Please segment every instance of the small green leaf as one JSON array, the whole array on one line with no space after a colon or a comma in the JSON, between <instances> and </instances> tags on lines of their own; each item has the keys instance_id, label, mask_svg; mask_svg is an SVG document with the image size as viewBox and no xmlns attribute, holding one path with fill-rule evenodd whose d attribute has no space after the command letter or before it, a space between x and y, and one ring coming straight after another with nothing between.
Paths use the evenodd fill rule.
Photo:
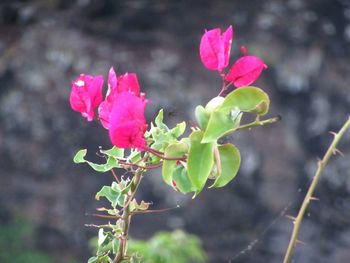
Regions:
<instances>
[{"instance_id":1,"label":"small green leaf","mask_svg":"<svg viewBox=\"0 0 350 263\"><path fill-rule=\"evenodd\" d=\"M101 190L95 194L97 195L95 197L97 201L98 199L99 201L100 197L104 197L111 203L112 207L114 207L115 208L117 204L117 198L118 200L119 193L113 189L109 186L103 186Z\"/></svg>"},{"instance_id":2,"label":"small green leaf","mask_svg":"<svg viewBox=\"0 0 350 263\"><path fill-rule=\"evenodd\" d=\"M176 127L172 128L170 131L170 133L174 136L172 137L177 138L182 135L185 131L186 127L186 123L184 121L182 122L177 124Z\"/></svg>"},{"instance_id":3,"label":"small green leaf","mask_svg":"<svg viewBox=\"0 0 350 263\"><path fill-rule=\"evenodd\" d=\"M176 142L172 144L171 144L166 148L164 153L165 157L183 157L188 151L188 145L182 142ZM172 185L172 181L173 171L176 165L177 160L164 160L162 168L162 175L163 179L167 184Z\"/></svg>"},{"instance_id":4,"label":"small green leaf","mask_svg":"<svg viewBox=\"0 0 350 263\"><path fill-rule=\"evenodd\" d=\"M169 129L163 122L164 112L163 114L163 109L161 109L155 119L155 123L157 127L158 128L166 132L170 130Z\"/></svg>"},{"instance_id":5,"label":"small green leaf","mask_svg":"<svg viewBox=\"0 0 350 263\"><path fill-rule=\"evenodd\" d=\"M86 156L87 150L85 149L81 149L83 150L78 151L76 155L74 156L73 161L76 163L86 163L92 168L96 171L101 172L105 172L110 170L115 167L119 167L118 161L113 157L111 156L109 156L106 163L104 164L98 164L85 160L84 157Z\"/></svg>"},{"instance_id":6,"label":"small green leaf","mask_svg":"<svg viewBox=\"0 0 350 263\"><path fill-rule=\"evenodd\" d=\"M160 109L157 116L156 115L155 122L156 126L161 127L163 123L163 118L164 116L163 109Z\"/></svg>"},{"instance_id":7,"label":"small green leaf","mask_svg":"<svg viewBox=\"0 0 350 263\"><path fill-rule=\"evenodd\" d=\"M113 254L117 254L119 247L119 240L117 238L113 238L112 242L112 246Z\"/></svg>"},{"instance_id":8,"label":"small green leaf","mask_svg":"<svg viewBox=\"0 0 350 263\"><path fill-rule=\"evenodd\" d=\"M238 109L244 112L256 113L260 115L264 115L268 112L269 108L270 101L268 96L265 92L260 89L256 87L251 86L247 86L236 89L227 95L223 103L219 108L220 111L229 112L232 110Z\"/></svg>"},{"instance_id":9,"label":"small green leaf","mask_svg":"<svg viewBox=\"0 0 350 263\"><path fill-rule=\"evenodd\" d=\"M195 112L195 116L199 126L202 130L205 130L209 120L209 116L210 117L206 111L203 106L200 105L196 107Z\"/></svg>"},{"instance_id":10,"label":"small green leaf","mask_svg":"<svg viewBox=\"0 0 350 263\"><path fill-rule=\"evenodd\" d=\"M100 228L98 232L98 246L101 246L103 244L107 237L108 236L104 234L104 232L103 228Z\"/></svg>"},{"instance_id":11,"label":"small green leaf","mask_svg":"<svg viewBox=\"0 0 350 263\"><path fill-rule=\"evenodd\" d=\"M117 203L120 207L124 207L125 204L127 200L127 196L123 194L119 194L117 198Z\"/></svg>"},{"instance_id":12,"label":"small green leaf","mask_svg":"<svg viewBox=\"0 0 350 263\"><path fill-rule=\"evenodd\" d=\"M82 149L80 150L79 150L76 154L73 159L74 163L84 163L85 161L84 157L85 157L87 153L87 149Z\"/></svg>"},{"instance_id":13,"label":"small green leaf","mask_svg":"<svg viewBox=\"0 0 350 263\"><path fill-rule=\"evenodd\" d=\"M194 186L197 194L201 191L205 184L207 180L214 163L213 151L214 143L201 143L203 136L203 131L194 131L190 136L191 145L189 150L188 161L188 174L189 178Z\"/></svg>"},{"instance_id":14,"label":"small green leaf","mask_svg":"<svg viewBox=\"0 0 350 263\"><path fill-rule=\"evenodd\" d=\"M184 166L180 165L176 167L173 172L173 180L175 180L176 184L176 186L180 192L185 194L191 192L195 191L191 182L188 177L187 172Z\"/></svg>"},{"instance_id":15,"label":"small green leaf","mask_svg":"<svg viewBox=\"0 0 350 263\"><path fill-rule=\"evenodd\" d=\"M103 256L98 256L96 263L107 263L111 262L111 260L108 255L101 255ZM90 263L89 261L88 263Z\"/></svg>"},{"instance_id":16,"label":"small green leaf","mask_svg":"<svg viewBox=\"0 0 350 263\"><path fill-rule=\"evenodd\" d=\"M90 259L89 257L88 263L98 263L99 261L98 262L99 258L97 257L91 257Z\"/></svg>"},{"instance_id":17,"label":"small green leaf","mask_svg":"<svg viewBox=\"0 0 350 263\"><path fill-rule=\"evenodd\" d=\"M132 163L136 163L141 157L141 152L137 150L131 150L131 152L130 154L127 158L127 162Z\"/></svg>"},{"instance_id":18,"label":"small green leaf","mask_svg":"<svg viewBox=\"0 0 350 263\"><path fill-rule=\"evenodd\" d=\"M110 148L112 149L106 150L101 150L100 152L107 155L107 156L111 156L117 158L124 158L124 149L118 148L114 146L114 147Z\"/></svg>"},{"instance_id":19,"label":"small green leaf","mask_svg":"<svg viewBox=\"0 0 350 263\"><path fill-rule=\"evenodd\" d=\"M242 114L240 114L236 115L237 111L235 111L233 115L232 112L227 113L215 110L211 115L201 143L215 142L221 137L227 133L228 131L233 130L239 126ZM231 117L234 115L234 119Z\"/></svg>"},{"instance_id":20,"label":"small green leaf","mask_svg":"<svg viewBox=\"0 0 350 263\"><path fill-rule=\"evenodd\" d=\"M226 145L222 145L218 146L221 164L221 173L216 179L214 183L211 187L222 187L226 185L232 180L235 178L239 169L241 161L240 153L238 149L234 145L230 144L224 144Z\"/></svg>"}]
</instances>

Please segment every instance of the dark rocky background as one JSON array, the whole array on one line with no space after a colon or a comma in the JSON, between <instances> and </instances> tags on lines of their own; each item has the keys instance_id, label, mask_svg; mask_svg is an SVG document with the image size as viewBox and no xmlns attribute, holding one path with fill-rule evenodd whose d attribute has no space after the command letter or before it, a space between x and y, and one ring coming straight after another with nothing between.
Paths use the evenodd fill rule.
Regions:
<instances>
[{"instance_id":1,"label":"dark rocky background","mask_svg":"<svg viewBox=\"0 0 350 263\"><path fill-rule=\"evenodd\" d=\"M196 104L204 104L219 91L220 81L216 73L207 71L201 64L198 54L199 40L205 28L234 26L235 34L231 56L238 57L240 44L245 44L250 53L262 57L269 66L257 84L270 94L272 101L271 116L279 114L284 118L278 124L231 136L228 140L233 141L241 148L243 156L242 168L236 180L224 189L205 190L196 201L178 194L162 184L158 173L147 176L143 183L140 197L153 202L156 209L178 205L182 207L167 213L140 216L133 221L132 235L137 238L148 238L157 230L169 230L180 227L200 237L212 262L281 262L293 224L281 214L295 214L315 170L317 158L322 156L331 139L330 131L337 130L350 112L350 1L344 0L194 1L50 0L0 0L0 223L5 224L19 217L27 220L34 225L34 237L30 241L35 248L46 251L60 262L71 256L83 263L89 256L87 241L96 230L84 228L86 224L97 220L84 214L93 212L97 204L92 197L102 184L110 182L111 176L95 173L84 166L77 166L72 163L73 154L80 148L89 148L92 160L99 145L110 146L105 130L95 123L88 123L70 109L68 101L71 81L81 72L106 75L110 66L114 65L118 72L137 72L142 88L153 102L148 108L148 120L152 119L159 108L165 107L166 122L172 125L181 120L194 120L193 111ZM294 262L342 263L350 261L350 133L340 146L346 157L333 158L326 171L316 192L321 201L312 203L301 230L301 239L307 244L298 246Z\"/></svg>"}]
</instances>

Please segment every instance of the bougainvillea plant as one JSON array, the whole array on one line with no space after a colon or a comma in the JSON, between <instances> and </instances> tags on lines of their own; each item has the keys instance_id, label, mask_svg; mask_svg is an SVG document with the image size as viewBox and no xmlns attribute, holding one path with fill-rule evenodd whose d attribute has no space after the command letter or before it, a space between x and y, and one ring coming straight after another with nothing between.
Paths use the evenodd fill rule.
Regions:
<instances>
[{"instance_id":1,"label":"bougainvillea plant","mask_svg":"<svg viewBox=\"0 0 350 263\"><path fill-rule=\"evenodd\" d=\"M204 106L199 105L195 109L196 124L186 133L186 123L182 122L170 129L163 121L163 110L160 110L154 121L147 125L145 117L145 109L148 103L145 94L141 92L136 73L128 73L118 76L113 67L108 71L108 87L104 101L102 95L103 77L82 74L73 82L70 98L71 107L89 121L96 120L106 129L113 147L107 150L100 150L101 155L107 160L102 164L96 164L85 159L87 149L80 150L74 157L74 163L86 163L99 172L112 172L114 179L111 185L102 187L96 195L96 199L104 198L109 201L110 207L98 208L98 216L109 221L103 225L93 225L99 228L97 254L89 259L88 263L107 262L142 262L141 255L128 253L127 245L130 222L133 216L154 211L149 209L150 203L135 198L135 194L145 173L152 169L161 169L163 181L172 189L185 194L192 193L194 198L198 196L206 185L213 187L223 187L234 179L240 167L241 158L239 149L232 143L221 144L219 140L223 137L236 131L276 122L278 118L261 120L260 117L268 113L270 101L269 96L262 90L250 85L256 81L267 66L260 58L247 54L246 48L242 46L242 57L238 58L225 74L225 70L229 66L231 45L233 37L233 30L231 25L223 34L219 28L205 32L201 39L199 53L202 63L206 68L217 72L222 78L221 90L213 90L213 94L218 94ZM114 170L116 168L124 169L132 174L129 178L119 177ZM243 115L253 115L253 121L244 124L240 123Z\"/></svg>"}]
</instances>

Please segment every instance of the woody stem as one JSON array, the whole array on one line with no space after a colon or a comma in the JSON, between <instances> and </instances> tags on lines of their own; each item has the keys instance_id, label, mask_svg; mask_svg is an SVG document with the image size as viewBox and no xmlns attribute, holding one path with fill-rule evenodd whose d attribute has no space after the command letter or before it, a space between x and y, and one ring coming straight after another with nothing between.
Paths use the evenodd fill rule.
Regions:
<instances>
[{"instance_id":1,"label":"woody stem","mask_svg":"<svg viewBox=\"0 0 350 263\"><path fill-rule=\"evenodd\" d=\"M131 202L127 202L124 207L123 209L123 213L120 219L119 219L122 224L122 233L118 236L119 242L119 247L116 255L113 261L113 263L120 263L126 258L127 248L127 243L129 230L132 214L130 210L130 206ZM134 174L134 175L130 191L131 193L131 197L132 199L135 194L137 190L142 178L142 175L144 171L143 169L137 169Z\"/></svg>"},{"instance_id":2,"label":"woody stem","mask_svg":"<svg viewBox=\"0 0 350 263\"><path fill-rule=\"evenodd\" d=\"M291 262L292 256L297 242L297 238L302 221L309 204L313 197L313 194L318 183L319 179L331 156L336 153L336 147L346 130L350 128L350 116L347 120L337 134L335 132L333 140L325 154L322 160L319 160L317 170L312 180L312 182L308 189L307 193L303 201L298 213L297 217L293 220L294 225L293 230L287 250L284 258L283 263L287 263Z\"/></svg>"}]
</instances>

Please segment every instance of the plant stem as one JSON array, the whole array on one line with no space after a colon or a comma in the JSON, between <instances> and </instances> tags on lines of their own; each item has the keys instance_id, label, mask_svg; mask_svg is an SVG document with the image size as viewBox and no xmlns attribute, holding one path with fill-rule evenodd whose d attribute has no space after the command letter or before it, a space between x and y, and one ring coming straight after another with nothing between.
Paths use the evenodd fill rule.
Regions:
<instances>
[{"instance_id":1,"label":"plant stem","mask_svg":"<svg viewBox=\"0 0 350 263\"><path fill-rule=\"evenodd\" d=\"M121 220L123 224L122 234L118 237L119 239L119 246L118 251L115 258L114 257L113 263L119 263L123 261L126 257L127 247L128 233L132 215L130 209L130 203L132 203L128 201L123 209L123 213L120 220ZM131 192L131 197L132 199L135 194L136 190L137 190L142 178L142 175L144 171L143 169L137 169L134 174L132 185L130 190Z\"/></svg>"},{"instance_id":2,"label":"plant stem","mask_svg":"<svg viewBox=\"0 0 350 263\"><path fill-rule=\"evenodd\" d=\"M146 150L150 153L164 160L171 160L186 161L186 157L185 156L181 157L167 157L163 155L165 154L158 151L148 147L146 147Z\"/></svg>"},{"instance_id":3,"label":"plant stem","mask_svg":"<svg viewBox=\"0 0 350 263\"><path fill-rule=\"evenodd\" d=\"M297 216L294 220L294 225L293 230L287 250L284 259L283 263L288 263L291 261L293 252L295 248L297 242L297 238L300 227L305 213L311 200L314 199L313 196L314 191L318 183L320 176L332 155L337 153L337 149L336 147L346 130L350 128L350 115L347 120L343 125L339 132L333 134L334 136L333 140L325 154L322 160L319 160L317 170L314 176L311 184L304 199L300 208Z\"/></svg>"},{"instance_id":4,"label":"plant stem","mask_svg":"<svg viewBox=\"0 0 350 263\"><path fill-rule=\"evenodd\" d=\"M261 121L260 121L258 117L254 122L253 122L246 124L238 126L238 127L231 130L229 130L222 136L226 136L233 132L235 132L239 130L250 129L253 127L258 126L263 126L268 124L272 124L280 120L281 120L281 118L280 116L276 116L276 117L271 118Z\"/></svg>"},{"instance_id":5,"label":"plant stem","mask_svg":"<svg viewBox=\"0 0 350 263\"><path fill-rule=\"evenodd\" d=\"M268 124L272 124L280 120L281 120L281 118L280 116L276 116L276 117L271 118L261 121L258 119L257 118L254 122L242 125L236 128L235 129L236 132L238 130L249 129L256 126L263 126Z\"/></svg>"}]
</instances>

